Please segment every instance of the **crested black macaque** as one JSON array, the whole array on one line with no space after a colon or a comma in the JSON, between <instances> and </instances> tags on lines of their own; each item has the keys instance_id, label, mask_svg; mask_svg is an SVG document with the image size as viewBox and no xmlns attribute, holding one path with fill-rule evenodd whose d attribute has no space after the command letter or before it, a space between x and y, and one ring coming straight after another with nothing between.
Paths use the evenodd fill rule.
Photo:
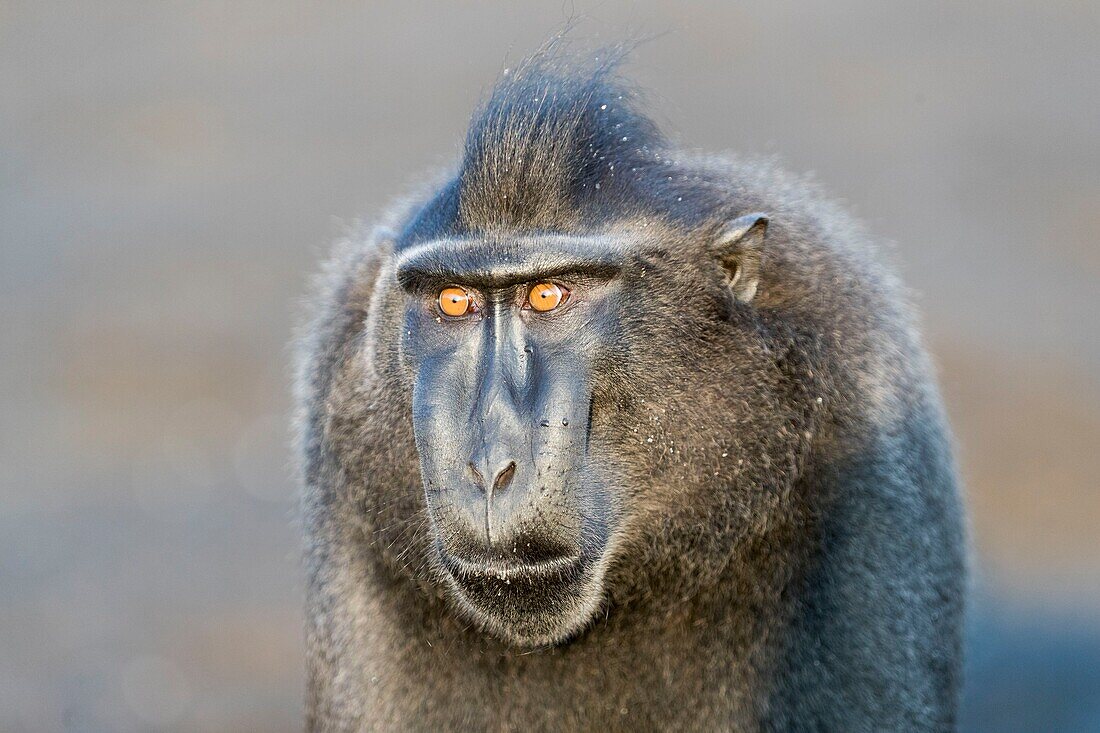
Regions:
<instances>
[{"instance_id":1,"label":"crested black macaque","mask_svg":"<svg viewBox=\"0 0 1100 733\"><path fill-rule=\"evenodd\" d=\"M946 731L955 727L964 582L964 532L950 439L932 371L902 287L861 228L806 180L783 173L766 160L705 157L674 148L648 118L605 54L589 65L550 47L504 75L473 118L459 164L373 230L339 245L322 278L312 318L301 335L299 395L308 581L308 728L313 731L516 730Z\"/></svg>"}]
</instances>

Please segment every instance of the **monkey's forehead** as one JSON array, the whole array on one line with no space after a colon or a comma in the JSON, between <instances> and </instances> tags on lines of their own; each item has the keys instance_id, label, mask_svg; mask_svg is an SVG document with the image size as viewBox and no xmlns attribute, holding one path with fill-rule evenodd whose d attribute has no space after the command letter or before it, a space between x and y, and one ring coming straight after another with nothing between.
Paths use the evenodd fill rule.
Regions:
<instances>
[{"instance_id":1,"label":"monkey's forehead","mask_svg":"<svg viewBox=\"0 0 1100 733\"><path fill-rule=\"evenodd\" d=\"M422 242L398 253L396 264L396 277L403 287L412 287L423 281L448 281L499 286L551 277L568 273L579 273L608 279L618 273L638 243L635 238L626 233L604 235L525 234L514 236L497 236L442 238Z\"/></svg>"}]
</instances>

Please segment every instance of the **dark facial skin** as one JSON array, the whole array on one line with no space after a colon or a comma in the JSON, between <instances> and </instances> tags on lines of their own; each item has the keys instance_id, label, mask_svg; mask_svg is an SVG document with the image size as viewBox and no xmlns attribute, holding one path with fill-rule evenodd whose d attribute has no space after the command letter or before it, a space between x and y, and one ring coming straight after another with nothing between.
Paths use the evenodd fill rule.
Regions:
<instances>
[{"instance_id":1,"label":"dark facial skin","mask_svg":"<svg viewBox=\"0 0 1100 733\"><path fill-rule=\"evenodd\" d=\"M614 350L622 292L622 263L613 244L596 238L532 237L503 242L432 241L400 256L396 275L408 294L401 348L403 364L411 371L413 424L438 562L459 603L487 627L516 644L535 645L555 642L584 626L600 602L605 551L616 521L613 495L587 464L594 375L602 356ZM471 300L465 313L460 305L450 316L440 307L441 292L466 292ZM540 283L549 285L561 302L531 303L532 287L537 301Z\"/></svg>"},{"instance_id":2,"label":"dark facial skin","mask_svg":"<svg viewBox=\"0 0 1100 733\"><path fill-rule=\"evenodd\" d=\"M743 292L751 299L757 276L750 266L762 243L768 219L755 213L727 224L700 272L692 273L671 259L658 241L647 246L626 236L515 236L504 238L434 240L412 247L398 256L395 275L407 298L399 352L412 387L412 421L429 515L433 558L458 605L490 632L517 646L557 644L584 628L603 601L615 537L629 517L624 508L644 482L628 475L639 461L622 449L590 462L593 424L603 427L597 446L639 444L637 390L651 378L675 373L677 357L647 350L639 331L677 324L694 332L721 315ZM553 308L531 302L545 284L561 299ZM448 296L466 299L447 313ZM699 364L681 364L686 379ZM629 401L622 398L623 383L632 384Z\"/></svg>"}]
</instances>

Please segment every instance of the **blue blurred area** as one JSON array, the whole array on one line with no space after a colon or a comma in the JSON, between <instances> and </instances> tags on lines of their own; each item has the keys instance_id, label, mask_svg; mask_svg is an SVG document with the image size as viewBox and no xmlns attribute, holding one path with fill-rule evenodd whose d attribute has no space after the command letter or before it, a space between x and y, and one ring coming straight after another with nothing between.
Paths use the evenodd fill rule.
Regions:
<instances>
[{"instance_id":1,"label":"blue blurred area","mask_svg":"<svg viewBox=\"0 0 1100 733\"><path fill-rule=\"evenodd\" d=\"M984 599L970 623L966 677L967 682L960 728L963 732L1029 733L1095 733L1100 730L1100 636L1093 619L1083 619L1056 614L1037 614Z\"/></svg>"},{"instance_id":2,"label":"blue blurred area","mask_svg":"<svg viewBox=\"0 0 1100 733\"><path fill-rule=\"evenodd\" d=\"M496 75L577 14L582 44L649 35L628 65L667 127L690 147L779 155L792 169L810 172L869 223L912 286L940 371L967 485L979 589L972 616L964 731L1100 731L1100 338L1100 5L1075 0L888 3L842 0L827 5L609 0L567 3L295 3L278 0L66 3L0 2L0 731L299 730L302 693L301 586L287 430L290 337L298 302L322 252L357 217L371 218L422 174L454 160L471 108Z\"/></svg>"}]
</instances>

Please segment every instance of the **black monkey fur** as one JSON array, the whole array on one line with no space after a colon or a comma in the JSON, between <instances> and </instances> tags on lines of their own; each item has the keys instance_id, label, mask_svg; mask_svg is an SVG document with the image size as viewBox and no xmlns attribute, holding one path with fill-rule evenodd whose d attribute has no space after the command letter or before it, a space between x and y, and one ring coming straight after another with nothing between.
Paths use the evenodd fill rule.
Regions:
<instances>
[{"instance_id":1,"label":"black monkey fur","mask_svg":"<svg viewBox=\"0 0 1100 733\"><path fill-rule=\"evenodd\" d=\"M617 79L615 53L585 64L549 47L503 76L472 121L460 164L396 208L379 228L339 243L325 270L299 346L298 419L307 541L308 729L316 731L397 730L555 730L942 731L954 729L960 676L965 540L950 438L936 384L904 291L861 227L808 183L763 160L695 155L673 147L640 110L636 94ZM577 389L567 403L587 406L567 427L543 425L545 401L509 403L509 441L522 440L532 456L518 459L511 495L526 503L489 527L487 545L464 536L456 504L501 501L449 483L465 469L465 446L491 442L477 392L461 420L447 421L465 386L433 390L427 379L461 379L467 367L491 382L506 372L476 337L506 320L537 363L507 388L537 392L531 373ZM613 272L574 276L570 308L554 319L509 307L509 283L473 322L428 318L434 280L467 265L488 278L505 264L540 256L557 241L615 256ZM560 480L531 493L525 477L566 461ZM542 553L497 545L492 530L534 542ZM582 559L557 575L537 569L560 556Z\"/></svg>"}]
</instances>

